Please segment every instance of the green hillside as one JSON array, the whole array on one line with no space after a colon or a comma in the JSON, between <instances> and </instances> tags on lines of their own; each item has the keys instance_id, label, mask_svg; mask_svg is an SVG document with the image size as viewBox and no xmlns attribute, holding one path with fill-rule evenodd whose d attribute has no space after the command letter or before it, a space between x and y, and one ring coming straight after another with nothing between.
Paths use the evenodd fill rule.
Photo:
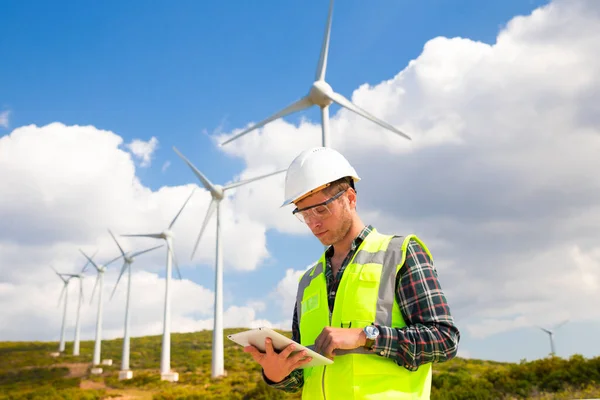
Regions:
<instances>
[{"instance_id":1,"label":"green hillside","mask_svg":"<svg viewBox=\"0 0 600 400\"><path fill-rule=\"evenodd\" d=\"M107 340L102 343L102 359L113 359L113 366L104 366L103 376L96 376L89 373L93 347L93 341L81 342L81 356L75 357L68 355L72 350L72 342L67 343L67 355L56 358L49 355L57 349L57 343L39 342L0 342L0 399L229 399L299 399L300 395L290 395L271 389L262 383L259 366L238 346L225 339L225 366L228 376L218 380L210 379L211 331L183 334L172 334L172 368L180 373L179 382L173 383L160 381L159 371L161 340L159 336L133 338L131 342L131 366L135 377L128 381L118 381L122 340ZM456 358L450 362L434 366L432 399L500 399L507 398L564 399L600 397L600 357L591 359L575 356L568 360L555 357L515 364ZM225 335L239 330L227 329Z\"/></svg>"}]
</instances>

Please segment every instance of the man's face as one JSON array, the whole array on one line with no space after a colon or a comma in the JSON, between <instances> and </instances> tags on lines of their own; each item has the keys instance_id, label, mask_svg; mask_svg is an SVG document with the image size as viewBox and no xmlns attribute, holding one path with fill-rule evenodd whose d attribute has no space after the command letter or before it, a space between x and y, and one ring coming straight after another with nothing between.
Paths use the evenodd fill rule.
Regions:
<instances>
[{"instance_id":1,"label":"man's face","mask_svg":"<svg viewBox=\"0 0 600 400\"><path fill-rule=\"evenodd\" d=\"M349 200L347 196L352 190L347 190L339 197L326 205L328 211L325 216L318 216L320 206L306 213L305 222L314 235L320 240L323 245L331 245L343 239L351 225L351 210L349 206ZM322 203L332 198L337 192L331 194L321 191L319 191L303 199L296 203L297 209L302 209ZM310 212L315 210L318 212Z\"/></svg>"}]
</instances>

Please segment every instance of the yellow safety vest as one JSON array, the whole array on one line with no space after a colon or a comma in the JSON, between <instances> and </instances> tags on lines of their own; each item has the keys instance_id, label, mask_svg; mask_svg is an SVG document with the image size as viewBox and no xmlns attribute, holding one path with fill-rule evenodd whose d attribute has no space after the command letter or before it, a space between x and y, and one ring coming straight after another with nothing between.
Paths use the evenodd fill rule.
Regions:
<instances>
[{"instance_id":1,"label":"yellow safety vest","mask_svg":"<svg viewBox=\"0 0 600 400\"><path fill-rule=\"evenodd\" d=\"M431 253L415 235L404 237L380 234L374 229L360 245L344 271L336 296L333 312L329 312L327 287L325 275L325 255L300 278L297 299L297 309L302 346L312 346L325 326L362 328L373 323L400 328L406 326L395 297L395 276L405 261L407 245L411 239L417 241L431 258ZM430 399L431 375L431 363L421 365L416 372L410 371L390 359L361 348L351 350L335 350L334 364L303 369L304 381L302 398L311 400L394 399Z\"/></svg>"}]
</instances>

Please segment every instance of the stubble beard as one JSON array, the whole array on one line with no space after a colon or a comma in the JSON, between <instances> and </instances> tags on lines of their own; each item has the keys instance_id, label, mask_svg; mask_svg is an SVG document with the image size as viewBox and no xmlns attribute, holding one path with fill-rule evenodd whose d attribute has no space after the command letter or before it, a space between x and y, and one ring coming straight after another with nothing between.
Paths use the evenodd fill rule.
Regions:
<instances>
[{"instance_id":1,"label":"stubble beard","mask_svg":"<svg viewBox=\"0 0 600 400\"><path fill-rule=\"evenodd\" d=\"M342 214L340 217L341 222L338 228L333 231L330 230L324 238L320 238L321 243L326 246L333 245L343 240L346 236L351 228L352 224L352 217L349 210L344 206Z\"/></svg>"}]
</instances>

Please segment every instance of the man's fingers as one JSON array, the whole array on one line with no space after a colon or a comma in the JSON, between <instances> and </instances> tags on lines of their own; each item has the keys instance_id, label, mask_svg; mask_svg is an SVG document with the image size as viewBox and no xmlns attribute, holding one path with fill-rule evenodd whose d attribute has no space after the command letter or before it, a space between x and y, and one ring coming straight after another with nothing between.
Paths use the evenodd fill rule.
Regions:
<instances>
[{"instance_id":1,"label":"man's fingers","mask_svg":"<svg viewBox=\"0 0 600 400\"><path fill-rule=\"evenodd\" d=\"M333 352L336 348L336 344L334 340L331 336L328 336L323 344L323 355L329 358L333 357Z\"/></svg>"},{"instance_id":2,"label":"man's fingers","mask_svg":"<svg viewBox=\"0 0 600 400\"><path fill-rule=\"evenodd\" d=\"M293 370L298 368L305 364L309 363L312 359L312 357L308 356L310 357L302 358L294 363L295 364L292 364L290 368Z\"/></svg>"},{"instance_id":3,"label":"man's fingers","mask_svg":"<svg viewBox=\"0 0 600 400\"><path fill-rule=\"evenodd\" d=\"M274 349L273 348L272 343L270 338L266 338L265 341L265 343L266 353L268 357L275 355Z\"/></svg>"},{"instance_id":4,"label":"man's fingers","mask_svg":"<svg viewBox=\"0 0 600 400\"><path fill-rule=\"evenodd\" d=\"M295 347L295 345L293 344L289 344L284 350L279 353L280 358L285 359L287 359L290 354L291 354Z\"/></svg>"},{"instance_id":5,"label":"man's fingers","mask_svg":"<svg viewBox=\"0 0 600 400\"><path fill-rule=\"evenodd\" d=\"M243 351L249 353L257 363L261 364L264 354L258 351L258 349L253 346L248 346L244 347Z\"/></svg>"},{"instance_id":6,"label":"man's fingers","mask_svg":"<svg viewBox=\"0 0 600 400\"><path fill-rule=\"evenodd\" d=\"M334 356L334 352L337 347L333 341L325 348L324 355L324 356L328 358L333 359Z\"/></svg>"},{"instance_id":7,"label":"man's fingers","mask_svg":"<svg viewBox=\"0 0 600 400\"><path fill-rule=\"evenodd\" d=\"M306 357L306 351L303 350L295 354L289 358L289 361L291 365L293 365L305 357Z\"/></svg>"},{"instance_id":8,"label":"man's fingers","mask_svg":"<svg viewBox=\"0 0 600 400\"><path fill-rule=\"evenodd\" d=\"M322 353L322 343L327 333L325 330L322 330L320 334L318 336L315 341L315 346L314 351L318 353Z\"/></svg>"}]
</instances>

